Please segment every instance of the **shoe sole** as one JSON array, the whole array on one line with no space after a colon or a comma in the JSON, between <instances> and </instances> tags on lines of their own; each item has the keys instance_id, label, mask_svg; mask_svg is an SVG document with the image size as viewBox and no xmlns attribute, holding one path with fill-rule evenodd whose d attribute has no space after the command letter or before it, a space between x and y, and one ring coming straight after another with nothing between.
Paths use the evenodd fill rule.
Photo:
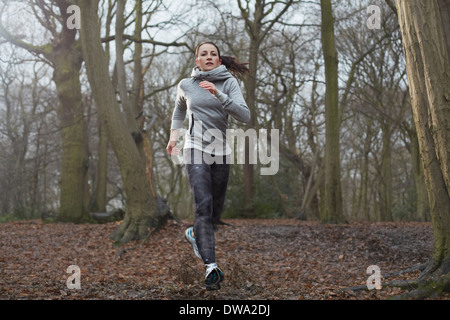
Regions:
<instances>
[{"instance_id":1,"label":"shoe sole","mask_svg":"<svg viewBox=\"0 0 450 320\"><path fill-rule=\"evenodd\" d=\"M202 259L198 251L198 248L196 248L196 244L195 242L191 242L191 241L187 233L189 233L186 231L190 229L186 229L185 234L185 238L189 244L191 244L193 248L195 256L199 258L200 259Z\"/></svg>"},{"instance_id":2,"label":"shoe sole","mask_svg":"<svg viewBox=\"0 0 450 320\"><path fill-rule=\"evenodd\" d=\"M212 291L219 290L221 288L220 284L224 279L223 275L221 276L219 276L219 278L217 282L213 283L206 283L206 279L205 282L205 286L207 291Z\"/></svg>"}]
</instances>

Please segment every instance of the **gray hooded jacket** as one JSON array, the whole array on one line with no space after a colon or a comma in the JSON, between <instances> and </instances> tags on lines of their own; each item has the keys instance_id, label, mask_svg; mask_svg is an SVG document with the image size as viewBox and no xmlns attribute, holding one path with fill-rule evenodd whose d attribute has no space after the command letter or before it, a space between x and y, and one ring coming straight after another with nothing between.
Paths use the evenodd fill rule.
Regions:
<instances>
[{"instance_id":1,"label":"gray hooded jacket","mask_svg":"<svg viewBox=\"0 0 450 320\"><path fill-rule=\"evenodd\" d=\"M175 108L172 117L172 121L171 130L182 128L183 123L187 115L189 119L189 128L185 135L185 142L184 149L193 148L208 153L218 155L229 155L231 151L226 143L226 130L228 127L228 114L237 120L246 123L250 122L250 112L247 106L237 81L224 65L221 65L213 70L205 72L200 71L198 68L194 68L190 78L183 79L178 86ZM203 81L208 81L214 83L218 90L217 95L213 95L209 91L199 87L199 83Z\"/></svg>"}]
</instances>

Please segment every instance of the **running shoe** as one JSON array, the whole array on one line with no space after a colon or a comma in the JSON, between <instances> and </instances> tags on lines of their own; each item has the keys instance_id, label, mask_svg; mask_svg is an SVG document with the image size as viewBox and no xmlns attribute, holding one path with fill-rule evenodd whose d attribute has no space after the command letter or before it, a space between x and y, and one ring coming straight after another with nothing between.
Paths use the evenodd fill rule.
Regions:
<instances>
[{"instance_id":1,"label":"running shoe","mask_svg":"<svg viewBox=\"0 0 450 320\"><path fill-rule=\"evenodd\" d=\"M210 291L215 290L219 290L220 288L220 282L222 282L224 278L223 272L221 270L214 262L213 266L207 266L206 272L205 281L206 290Z\"/></svg>"},{"instance_id":2,"label":"running shoe","mask_svg":"<svg viewBox=\"0 0 450 320\"><path fill-rule=\"evenodd\" d=\"M193 249L195 254L198 258L202 259L197 247L195 239L193 235L193 227L189 227L189 228L185 230L185 237L188 242L193 246Z\"/></svg>"}]
</instances>

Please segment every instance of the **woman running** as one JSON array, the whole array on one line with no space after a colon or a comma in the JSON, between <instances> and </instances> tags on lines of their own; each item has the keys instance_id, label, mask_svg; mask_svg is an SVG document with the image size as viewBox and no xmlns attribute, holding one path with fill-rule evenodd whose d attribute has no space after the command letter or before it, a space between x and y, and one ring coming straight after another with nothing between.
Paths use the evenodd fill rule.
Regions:
<instances>
[{"instance_id":1,"label":"woman running","mask_svg":"<svg viewBox=\"0 0 450 320\"><path fill-rule=\"evenodd\" d=\"M250 123L250 112L244 99L235 75L243 75L250 72L245 63L241 63L233 57L221 56L219 49L213 42L202 42L196 47L195 54L196 66L193 70L190 78L184 79L178 85L177 95L172 119L170 139L167 148L169 154L178 154L179 150L175 147L178 139L178 135L187 114L189 121L189 129L185 134L184 155L184 160L195 204L195 219L194 226L189 228L185 232L186 239L193 245L195 255L202 259L206 267L205 285L207 290L218 290L224 277L222 271L218 266L215 259L214 223L219 222L225 198L229 175L230 164L229 157L231 151L226 142L226 130L228 126L228 116L230 115L237 120L246 123Z\"/></svg>"}]
</instances>

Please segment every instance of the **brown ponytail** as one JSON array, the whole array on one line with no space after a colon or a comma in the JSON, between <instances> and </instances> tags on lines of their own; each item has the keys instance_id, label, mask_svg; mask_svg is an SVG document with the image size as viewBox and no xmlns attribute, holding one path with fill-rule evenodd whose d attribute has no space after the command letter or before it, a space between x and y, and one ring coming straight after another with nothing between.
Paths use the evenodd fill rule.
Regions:
<instances>
[{"instance_id":1,"label":"brown ponytail","mask_svg":"<svg viewBox=\"0 0 450 320\"><path fill-rule=\"evenodd\" d=\"M248 63L242 63L238 61L235 57L227 56L221 56L220 59L222 60L222 64L229 70L229 72L236 76L242 76L249 73L249 68L247 67Z\"/></svg>"},{"instance_id":2,"label":"brown ponytail","mask_svg":"<svg viewBox=\"0 0 450 320\"><path fill-rule=\"evenodd\" d=\"M228 70L231 73L235 76L242 76L249 73L250 71L248 67L246 66L250 63L242 63L238 61L235 57L227 56L221 56L220 51L218 47L215 43L207 41L199 43L195 50L195 57L198 57L198 52L201 45L206 44L210 44L215 46L218 52L219 57L222 61L222 63Z\"/></svg>"}]
</instances>

